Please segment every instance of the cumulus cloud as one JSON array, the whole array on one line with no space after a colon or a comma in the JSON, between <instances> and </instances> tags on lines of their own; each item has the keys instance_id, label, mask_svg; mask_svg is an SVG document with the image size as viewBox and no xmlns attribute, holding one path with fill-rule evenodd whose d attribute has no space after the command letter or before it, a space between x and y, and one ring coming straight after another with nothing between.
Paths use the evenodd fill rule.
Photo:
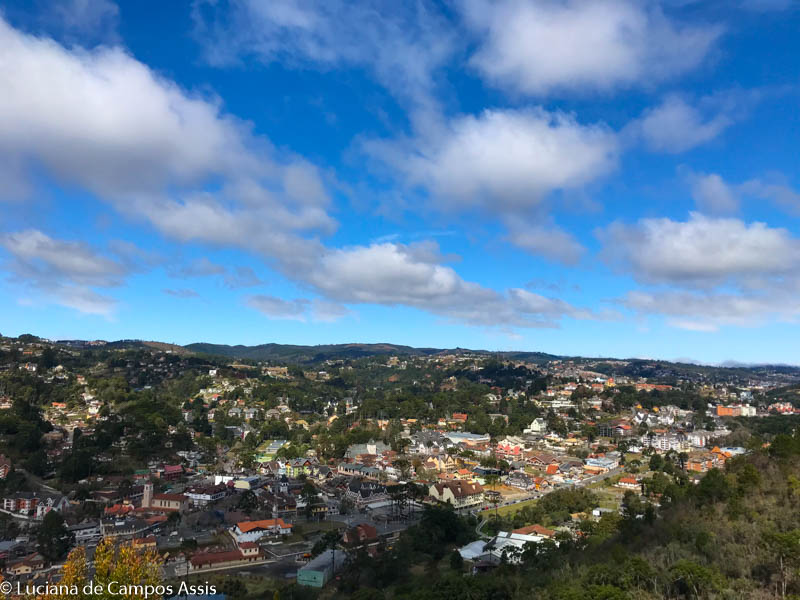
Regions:
<instances>
[{"instance_id":1,"label":"cumulus cloud","mask_svg":"<svg viewBox=\"0 0 800 600\"><path fill-rule=\"evenodd\" d=\"M725 215L736 214L739 210L740 200L738 192L730 186L717 174L692 174L688 177L691 188L691 194L699 211L711 215Z\"/></svg>"},{"instance_id":2,"label":"cumulus cloud","mask_svg":"<svg viewBox=\"0 0 800 600\"><path fill-rule=\"evenodd\" d=\"M301 321L305 320L305 314L308 308L309 301L304 299L286 300L274 296L266 295L256 295L250 297L247 301L248 305L270 318L277 319L297 320Z\"/></svg>"},{"instance_id":3,"label":"cumulus cloud","mask_svg":"<svg viewBox=\"0 0 800 600\"><path fill-rule=\"evenodd\" d=\"M715 112L701 109L676 96L669 96L659 105L644 112L641 118L629 125L626 132L640 137L648 148L656 152L677 153L683 152L713 140L734 122L732 116L726 112Z\"/></svg>"},{"instance_id":4,"label":"cumulus cloud","mask_svg":"<svg viewBox=\"0 0 800 600\"><path fill-rule=\"evenodd\" d=\"M15 260L14 269L19 276L31 280L42 281L62 278L79 285L108 287L120 285L127 272L123 265L98 253L82 242L72 242L56 240L37 230L32 229L20 232L5 234L0 237L0 242Z\"/></svg>"},{"instance_id":5,"label":"cumulus cloud","mask_svg":"<svg viewBox=\"0 0 800 600\"><path fill-rule=\"evenodd\" d=\"M741 194L772 202L783 210L793 215L800 215L800 194L785 183L781 181L766 181L757 178L745 182L736 187Z\"/></svg>"},{"instance_id":6,"label":"cumulus cloud","mask_svg":"<svg viewBox=\"0 0 800 600\"><path fill-rule=\"evenodd\" d=\"M641 220L635 225L615 223L599 234L604 246L604 256L612 265L646 283L661 283L703 288L709 288L727 283L747 284L792 274L800 265L800 241L783 228L772 228L763 223L755 222L749 224L734 218L712 218L694 212L686 222L674 221L667 218Z\"/></svg>"},{"instance_id":7,"label":"cumulus cloud","mask_svg":"<svg viewBox=\"0 0 800 600\"><path fill-rule=\"evenodd\" d=\"M640 314L666 316L668 324L674 327L694 331L715 331L724 326L746 327L759 325L771 320L777 320L785 322L796 322L800 316L800 304L796 301L798 286L794 283L774 286L767 290L741 293L707 293L687 291L676 291L655 293L644 291L631 291L621 301L624 306Z\"/></svg>"},{"instance_id":8,"label":"cumulus cloud","mask_svg":"<svg viewBox=\"0 0 800 600\"><path fill-rule=\"evenodd\" d=\"M560 300L546 298L521 289L512 288L503 293L463 279L444 260L432 243L406 245L393 243L382 243L329 251L321 259L315 269L305 275L306 283L323 296L348 304L369 303L389 306L402 305L414 307L453 320L481 326L540 327L556 327L562 318L599 318L595 315Z\"/></svg>"},{"instance_id":9,"label":"cumulus cloud","mask_svg":"<svg viewBox=\"0 0 800 600\"><path fill-rule=\"evenodd\" d=\"M534 108L519 110L487 110L477 116L467 115L454 119L441 129L402 145L375 143L366 146L407 176L410 184L424 186L431 190L434 200L459 209L472 206L515 209L535 205L549 192L560 189L577 188L613 170L616 165L618 147L615 135L604 125L581 125L572 115Z\"/></svg>"},{"instance_id":10,"label":"cumulus cloud","mask_svg":"<svg viewBox=\"0 0 800 600\"><path fill-rule=\"evenodd\" d=\"M225 243L266 236L273 229L286 239L311 231L332 231L337 224L325 213L330 202L317 168L292 154L278 156L267 140L251 135L249 125L223 113L217 100L192 95L160 76L119 48L100 47L93 51L65 48L48 39L22 34L0 19L0 116L0 159L18 166L10 183L13 189L24 190L29 180L26 168L36 164L60 181L81 186L111 202L123 213L148 220L163 233L183 239L203 239ZM211 184L220 189L213 194L206 191Z\"/></svg>"},{"instance_id":11,"label":"cumulus cloud","mask_svg":"<svg viewBox=\"0 0 800 600\"><path fill-rule=\"evenodd\" d=\"M47 296L53 302L85 313L109 316L115 309L117 302L113 298L100 294L92 288L97 287L115 287L121 285L131 269L124 264L104 255L82 242L57 240L38 230L31 229L19 232L3 234L0 238L0 244L10 256L5 268L11 273L12 281Z\"/></svg>"},{"instance_id":12,"label":"cumulus cloud","mask_svg":"<svg viewBox=\"0 0 800 600\"><path fill-rule=\"evenodd\" d=\"M542 95L558 92L610 91L616 88L651 85L695 68L702 63L722 31L717 25L693 26L679 24L662 13L656 4L629 0L603 0L588 2L577 0L502 0L496 3L485 0L467 0L458 4L468 27L477 35L479 46L469 62L492 84L516 93Z\"/></svg>"},{"instance_id":13,"label":"cumulus cloud","mask_svg":"<svg viewBox=\"0 0 800 600\"><path fill-rule=\"evenodd\" d=\"M688 172L687 178L691 187L692 196L696 203L698 210L710 214L729 214L738 212L739 206L743 199L757 199L767 201L790 214L795 215L800 214L800 194L787 183L786 179L779 174L773 174L768 178L753 178L740 183L731 183L715 173L707 174Z\"/></svg>"},{"instance_id":14,"label":"cumulus cloud","mask_svg":"<svg viewBox=\"0 0 800 600\"><path fill-rule=\"evenodd\" d=\"M782 228L774 228L758 222L748 223L732 218L714 218L693 213L686 222L663 219L644 219L633 225L615 224L600 233L606 259L620 271L631 275L639 282L662 286L655 290L644 289L631 291L618 302L638 314L664 316L670 326L695 331L714 331L723 326L752 326L770 321L795 322L800 314L800 304L796 300L800 287L800 240Z\"/></svg>"},{"instance_id":15,"label":"cumulus cloud","mask_svg":"<svg viewBox=\"0 0 800 600\"><path fill-rule=\"evenodd\" d=\"M340 304L317 299L312 302L312 320L319 322L331 323L354 314L350 309Z\"/></svg>"},{"instance_id":16,"label":"cumulus cloud","mask_svg":"<svg viewBox=\"0 0 800 600\"><path fill-rule=\"evenodd\" d=\"M579 261L585 249L572 235L558 228L553 227L547 228L539 226L527 226L512 222L509 226L509 240L516 246L537 255L543 256L566 265L574 265Z\"/></svg>"},{"instance_id":17,"label":"cumulus cloud","mask_svg":"<svg viewBox=\"0 0 800 600\"><path fill-rule=\"evenodd\" d=\"M320 301L341 304L367 303L409 306L471 324L531 327L556 325L560 318L582 314L566 305L536 306L526 297L497 291L460 278L433 246L424 244L385 244L337 249L326 247L318 236L333 233L337 224L330 214L329 180L307 161L287 153L279 154L266 139L252 135L248 125L224 113L216 99L193 95L161 77L119 48L67 49L48 39L23 34L0 22L0 164L20 165L16 181L29 184L24 167L33 165L60 181L87 189L133 219L144 221L172 240L247 250L293 281L321 296ZM489 210L493 202L507 211L537 205L542 194L583 184L614 168L616 140L604 127L580 125L572 116L535 109L527 111L494 111L453 121L432 145L413 146L408 180L430 187L446 199ZM342 310L331 305L310 305L308 300L253 296L248 304L266 314L280 318L331 317ZM256 282L251 271L217 267L210 261L188 267L183 276L206 273L238 287ZM69 280L85 279L85 285L110 283L119 264L104 256L106 269L94 273L86 263ZM82 249L69 247L79 257ZM82 304L92 306L88 295Z\"/></svg>"}]
</instances>

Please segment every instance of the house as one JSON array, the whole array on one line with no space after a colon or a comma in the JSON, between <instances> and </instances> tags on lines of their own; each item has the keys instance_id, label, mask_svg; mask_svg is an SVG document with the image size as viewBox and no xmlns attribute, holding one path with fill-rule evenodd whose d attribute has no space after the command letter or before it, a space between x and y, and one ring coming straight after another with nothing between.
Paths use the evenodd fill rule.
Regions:
<instances>
[{"instance_id":1,"label":"house","mask_svg":"<svg viewBox=\"0 0 800 600\"><path fill-rule=\"evenodd\" d=\"M155 550L157 547L157 541L155 535L151 535L144 537L138 537L133 539L132 542L133 547L138 550Z\"/></svg>"},{"instance_id":2,"label":"house","mask_svg":"<svg viewBox=\"0 0 800 600\"><path fill-rule=\"evenodd\" d=\"M39 502L36 506L34 515L36 520L42 520L46 514L52 510L58 512L62 512L70 506L69 502L66 497L60 494L42 494Z\"/></svg>"},{"instance_id":3,"label":"house","mask_svg":"<svg viewBox=\"0 0 800 600\"><path fill-rule=\"evenodd\" d=\"M309 459L297 458L296 459L292 459L286 462L284 469L287 476L294 478L298 478L301 474L310 475L312 471L313 464Z\"/></svg>"},{"instance_id":4,"label":"house","mask_svg":"<svg viewBox=\"0 0 800 600\"><path fill-rule=\"evenodd\" d=\"M180 479L184 472L182 465L165 465L162 469L157 471L156 474L158 476L162 479L169 481Z\"/></svg>"},{"instance_id":5,"label":"house","mask_svg":"<svg viewBox=\"0 0 800 600\"><path fill-rule=\"evenodd\" d=\"M10 574L18 577L32 574L43 569L46 564L45 560L39 553L33 553L17 561L10 563L6 568L6 572Z\"/></svg>"},{"instance_id":6,"label":"house","mask_svg":"<svg viewBox=\"0 0 800 600\"><path fill-rule=\"evenodd\" d=\"M556 534L555 531L544 527L538 524L534 524L528 526L513 530L512 533L524 535L533 535L548 538L554 538Z\"/></svg>"},{"instance_id":7,"label":"house","mask_svg":"<svg viewBox=\"0 0 800 600\"><path fill-rule=\"evenodd\" d=\"M521 458L525 446L524 441L514 437L507 437L497 443L496 451L496 455L501 458L516 460Z\"/></svg>"},{"instance_id":8,"label":"house","mask_svg":"<svg viewBox=\"0 0 800 600\"><path fill-rule=\"evenodd\" d=\"M379 536L376 528L366 523L362 523L346 530L342 538L342 543L352 550L365 550L373 555L377 553L379 542Z\"/></svg>"},{"instance_id":9,"label":"house","mask_svg":"<svg viewBox=\"0 0 800 600\"><path fill-rule=\"evenodd\" d=\"M533 452L528 456L527 461L533 466L541 468L547 467L549 465L557 463L557 459L555 455L549 453L543 452Z\"/></svg>"},{"instance_id":10,"label":"house","mask_svg":"<svg viewBox=\"0 0 800 600\"><path fill-rule=\"evenodd\" d=\"M506 479L505 484L509 486L515 487L526 490L536 489L534 478L521 471L512 471Z\"/></svg>"},{"instance_id":11,"label":"house","mask_svg":"<svg viewBox=\"0 0 800 600\"><path fill-rule=\"evenodd\" d=\"M238 544L245 542L254 542L260 539L266 535L287 535L291 534L292 528L292 524L286 523L280 518L275 519L270 519L254 521L244 521L237 523L231 532Z\"/></svg>"},{"instance_id":12,"label":"house","mask_svg":"<svg viewBox=\"0 0 800 600\"><path fill-rule=\"evenodd\" d=\"M640 488L640 484L635 478L631 477L622 477L617 483L617 487L635 490Z\"/></svg>"},{"instance_id":13,"label":"house","mask_svg":"<svg viewBox=\"0 0 800 600\"><path fill-rule=\"evenodd\" d=\"M220 483L216 485L193 486L188 488L185 493L187 497L191 502L193 506L204 507L225 497L228 489L225 484Z\"/></svg>"},{"instance_id":14,"label":"house","mask_svg":"<svg viewBox=\"0 0 800 600\"><path fill-rule=\"evenodd\" d=\"M546 433L548 428L546 419L540 418L535 418L531 423L528 428L525 429L523 433L527 434L542 435Z\"/></svg>"},{"instance_id":15,"label":"house","mask_svg":"<svg viewBox=\"0 0 800 600\"><path fill-rule=\"evenodd\" d=\"M287 493L279 492L267 492L262 498L267 512L272 514L273 517L290 517L296 515L297 511L297 502L294 496Z\"/></svg>"},{"instance_id":16,"label":"house","mask_svg":"<svg viewBox=\"0 0 800 600\"><path fill-rule=\"evenodd\" d=\"M483 503L484 489L478 482L473 483L461 480L455 480L436 483L429 488L429 492L430 496L439 502L450 504L456 508L464 508L477 505Z\"/></svg>"}]
</instances>

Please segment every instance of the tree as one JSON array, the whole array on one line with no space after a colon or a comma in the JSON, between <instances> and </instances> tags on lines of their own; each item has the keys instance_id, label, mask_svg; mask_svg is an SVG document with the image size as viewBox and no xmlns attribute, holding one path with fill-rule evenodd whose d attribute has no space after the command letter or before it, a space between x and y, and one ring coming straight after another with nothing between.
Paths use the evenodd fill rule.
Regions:
<instances>
[{"instance_id":1,"label":"tree","mask_svg":"<svg viewBox=\"0 0 800 600\"><path fill-rule=\"evenodd\" d=\"M61 559L66 555L74 540L74 536L68 530L60 513L54 510L50 510L45 516L37 534L37 548L40 554L51 561L56 561Z\"/></svg>"},{"instance_id":2,"label":"tree","mask_svg":"<svg viewBox=\"0 0 800 600\"><path fill-rule=\"evenodd\" d=\"M258 508L258 499L254 492L247 490L242 493L237 504L237 508L243 511L247 514L250 515L252 511Z\"/></svg>"},{"instance_id":3,"label":"tree","mask_svg":"<svg viewBox=\"0 0 800 600\"><path fill-rule=\"evenodd\" d=\"M451 569L460 573L463 570L464 560L458 550L453 550L450 556L450 565Z\"/></svg>"},{"instance_id":4,"label":"tree","mask_svg":"<svg viewBox=\"0 0 800 600\"><path fill-rule=\"evenodd\" d=\"M485 480L488 485L493 488L494 493L491 496L490 502L494 505L495 511L495 522L499 519L498 512L499 497L495 489L500 479L498 475L490 474L485 477Z\"/></svg>"},{"instance_id":5,"label":"tree","mask_svg":"<svg viewBox=\"0 0 800 600\"><path fill-rule=\"evenodd\" d=\"M649 469L652 471L659 471L663 468L664 462L663 458L659 454L654 454L651 458L649 462Z\"/></svg>"},{"instance_id":6,"label":"tree","mask_svg":"<svg viewBox=\"0 0 800 600\"><path fill-rule=\"evenodd\" d=\"M781 597L785 597L788 583L791 576L797 572L797 568L800 563L800 529L795 529L786 533L770 532L764 535L764 541L776 561L781 587Z\"/></svg>"}]
</instances>

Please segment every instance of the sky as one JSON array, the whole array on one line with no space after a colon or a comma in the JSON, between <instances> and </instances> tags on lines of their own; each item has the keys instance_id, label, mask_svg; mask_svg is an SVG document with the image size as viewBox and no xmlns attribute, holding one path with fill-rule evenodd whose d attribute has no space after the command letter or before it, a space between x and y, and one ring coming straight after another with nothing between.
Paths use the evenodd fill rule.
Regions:
<instances>
[{"instance_id":1,"label":"sky","mask_svg":"<svg viewBox=\"0 0 800 600\"><path fill-rule=\"evenodd\" d=\"M793 0L470 0L397 2L212 0L190 2L0 1L0 333L32 333L53 339L146 339L183 344L200 341L229 344L387 342L418 346L540 351L567 355L800 364L800 109L800 1Z\"/></svg>"}]
</instances>

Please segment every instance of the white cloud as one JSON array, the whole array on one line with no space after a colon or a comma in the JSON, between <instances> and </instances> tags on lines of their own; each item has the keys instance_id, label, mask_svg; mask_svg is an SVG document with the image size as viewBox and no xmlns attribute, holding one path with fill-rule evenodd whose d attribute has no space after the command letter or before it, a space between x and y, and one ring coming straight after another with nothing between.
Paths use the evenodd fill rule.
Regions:
<instances>
[{"instance_id":1,"label":"white cloud","mask_svg":"<svg viewBox=\"0 0 800 600\"><path fill-rule=\"evenodd\" d=\"M88 189L129 215L148 219L159 231L184 239L205 238L227 244L243 235L266 238L272 229L286 238L303 231L332 231L337 224L325 213L330 201L316 167L291 154L279 158L267 140L250 135L250 126L222 112L216 100L194 96L159 76L119 48L101 47L93 51L65 48L48 39L22 34L0 19L0 125L0 159L19 166L10 184L23 191L27 182L26 166L40 165L56 179ZM221 188L214 195L204 191L211 185Z\"/></svg>"},{"instance_id":2,"label":"white cloud","mask_svg":"<svg viewBox=\"0 0 800 600\"><path fill-rule=\"evenodd\" d=\"M247 125L225 114L214 100L192 96L119 49L68 50L50 40L22 34L0 21L0 150L0 164L35 165L60 181L87 189L135 220L143 220L173 240L244 249L257 255L288 278L320 294L322 302L402 304L471 324L530 327L554 326L561 317L578 314L567 305L534 309L529 300L463 280L429 244L384 244L343 249L328 249L316 236L334 232L337 223L328 215L330 200L325 181L313 164L291 155L279 157L267 139L252 136ZM604 126L582 126L571 116L539 110L495 112L455 120L429 151L425 143L416 148L408 178L430 187L448 199L493 211L498 204L504 212L533 207L551 190L577 187L607 172L615 166L616 140ZM253 296L249 305L277 318L304 319L315 313L327 319L340 310L328 305L309 306L309 300ZM253 283L252 273L210 267L233 284ZM87 262L83 267L87 286L92 272ZM85 295L82 305L90 307L92 299ZM24 171L15 178L28 184Z\"/></svg>"},{"instance_id":3,"label":"white cloud","mask_svg":"<svg viewBox=\"0 0 800 600\"><path fill-rule=\"evenodd\" d=\"M684 152L714 139L733 123L733 117L726 111L702 111L697 107L691 105L678 96L669 96L659 105L644 112L641 118L631 123L625 132L640 137L651 150L659 152L674 153Z\"/></svg>"},{"instance_id":4,"label":"white cloud","mask_svg":"<svg viewBox=\"0 0 800 600\"><path fill-rule=\"evenodd\" d=\"M696 331L715 331L723 326L734 326L741 327L756 326L771 320L786 322L796 322L800 316L800 305L795 301L798 288L796 284L774 286L768 290L742 293L709 293L682 291L652 293L644 291L629 292L621 302L628 308L640 314L665 316L668 324L674 327Z\"/></svg>"},{"instance_id":5,"label":"white cloud","mask_svg":"<svg viewBox=\"0 0 800 600\"><path fill-rule=\"evenodd\" d=\"M553 227L547 228L533 225L527 226L511 221L509 225L509 239L513 244L534 254L543 256L566 265L574 265L579 261L585 249L572 235L558 228Z\"/></svg>"},{"instance_id":6,"label":"white cloud","mask_svg":"<svg viewBox=\"0 0 800 600\"><path fill-rule=\"evenodd\" d=\"M312 302L312 317L314 321L320 322L331 323L354 314L350 309L340 304L317 299Z\"/></svg>"},{"instance_id":7,"label":"white cloud","mask_svg":"<svg viewBox=\"0 0 800 600\"><path fill-rule=\"evenodd\" d=\"M477 116L467 115L437 124L415 137L398 141L372 140L364 143L364 151L390 167L410 189L422 188L428 201L437 208L449 212L478 212L501 220L509 229L509 240L523 249L566 263L574 263L582 251L581 246L564 231L540 225L549 208L546 204L549 194L580 189L613 171L617 165L619 146L616 134L603 124L582 124L571 114L547 111L539 106L529 109L487 110Z\"/></svg>"},{"instance_id":8,"label":"white cloud","mask_svg":"<svg viewBox=\"0 0 800 600\"><path fill-rule=\"evenodd\" d=\"M737 190L742 194L772 202L784 210L791 214L796 215L800 214L800 194L782 181L765 181L761 179L752 179L737 186Z\"/></svg>"},{"instance_id":9,"label":"white cloud","mask_svg":"<svg viewBox=\"0 0 800 600\"><path fill-rule=\"evenodd\" d=\"M689 181L691 188L691 194L699 211L711 215L730 215L738 212L740 201L738 192L730 186L717 174L690 174Z\"/></svg>"},{"instance_id":10,"label":"white cloud","mask_svg":"<svg viewBox=\"0 0 800 600\"><path fill-rule=\"evenodd\" d=\"M250 266L226 266L213 262L204 256L178 268L172 268L168 272L171 277L180 278L189 278L215 276L220 276L224 285L230 289L236 289L259 286L265 284Z\"/></svg>"},{"instance_id":11,"label":"white cloud","mask_svg":"<svg viewBox=\"0 0 800 600\"><path fill-rule=\"evenodd\" d=\"M54 239L37 230L28 230L20 232L5 234L0 237L0 243L12 255L15 262L14 269L18 276L33 280L65 279L78 285L107 287L119 285L127 272L123 265L96 252L83 242L68 242Z\"/></svg>"},{"instance_id":12,"label":"white cloud","mask_svg":"<svg viewBox=\"0 0 800 600\"><path fill-rule=\"evenodd\" d=\"M464 280L450 267L445 264L435 245L431 243L405 245L393 243L382 243L337 250L330 250L321 259L315 269L305 275L305 280L316 292L340 302L351 304L365 303L391 306L400 305L410 306L450 319L474 325L524 327L555 327L563 317L590 318L590 312L573 307L564 301L551 299L519 289L511 289L503 293Z\"/></svg>"},{"instance_id":13,"label":"white cloud","mask_svg":"<svg viewBox=\"0 0 800 600\"><path fill-rule=\"evenodd\" d=\"M301 68L367 68L386 87L399 97L423 105L432 104L433 72L446 61L456 48L457 36L437 9L423 1L414 3L350 2L343 0L323 0L299 3L288 0L272 0L268 2L244 0L239 2L197 2L194 13L195 37L203 44L206 58L213 65L228 65L246 57L269 63L275 62Z\"/></svg>"},{"instance_id":14,"label":"white cloud","mask_svg":"<svg viewBox=\"0 0 800 600\"><path fill-rule=\"evenodd\" d=\"M763 223L748 223L732 218L713 218L694 213L687 222L678 222L667 219L644 219L632 226L617 224L600 233L606 258L615 266L641 282L666 286L655 290L633 290L618 302L640 315L661 315L669 326L696 331L714 331L723 326L754 326L771 321L796 322L800 314L800 305L796 300L800 287L800 239L793 237L786 229L769 227Z\"/></svg>"},{"instance_id":15,"label":"white cloud","mask_svg":"<svg viewBox=\"0 0 800 600\"><path fill-rule=\"evenodd\" d=\"M50 237L38 230L28 230L19 232L3 234L0 238L0 244L11 256L5 267L10 272L12 281L46 296L50 301L85 313L110 316L117 304L116 300L95 291L92 287L113 287L121 285L133 268L101 254L84 243L59 240Z\"/></svg>"},{"instance_id":16,"label":"white cloud","mask_svg":"<svg viewBox=\"0 0 800 600\"><path fill-rule=\"evenodd\" d=\"M656 4L631 0L597 0L590 2L579 0L466 0L459 4L466 22L479 38L479 46L470 63L491 83L513 92L536 95L560 92L606 91L633 86L648 86L696 68L705 59L722 29L716 25L692 26L678 24L663 14Z\"/></svg>"},{"instance_id":17,"label":"white cloud","mask_svg":"<svg viewBox=\"0 0 800 600\"><path fill-rule=\"evenodd\" d=\"M247 304L270 318L277 319L293 320L304 321L309 302L303 299L285 300L274 296L264 295L256 295L248 298Z\"/></svg>"},{"instance_id":18,"label":"white cloud","mask_svg":"<svg viewBox=\"0 0 800 600\"><path fill-rule=\"evenodd\" d=\"M119 19L119 9L115 2L108 0L60 0L56 2L48 2L44 5L42 18L48 25L61 31L65 37L71 40L76 39L84 43L88 39L95 39L101 41L107 41L117 39L116 31Z\"/></svg>"},{"instance_id":19,"label":"white cloud","mask_svg":"<svg viewBox=\"0 0 800 600\"><path fill-rule=\"evenodd\" d=\"M554 190L578 188L613 170L616 165L618 146L614 133L602 125L582 125L571 115L559 112L551 113L539 107L525 110L488 110L477 116L468 115L453 120L432 136L424 136L414 141L406 151L388 157L396 168L406 173L410 183L424 186L431 190L434 200L459 209L472 206L496 209L516 209L530 207L539 203L544 195Z\"/></svg>"},{"instance_id":20,"label":"white cloud","mask_svg":"<svg viewBox=\"0 0 800 600\"><path fill-rule=\"evenodd\" d=\"M765 279L780 278L794 273L800 265L800 241L792 236L786 229L769 227L763 223L756 222L748 224L738 219L728 218L710 218L694 212L688 221L680 222L665 218L640 220L636 225L613 224L600 233L606 259L624 272L630 272L637 280L649 283L663 283L702 288L708 288L728 283L751 286L756 285Z\"/></svg>"}]
</instances>

